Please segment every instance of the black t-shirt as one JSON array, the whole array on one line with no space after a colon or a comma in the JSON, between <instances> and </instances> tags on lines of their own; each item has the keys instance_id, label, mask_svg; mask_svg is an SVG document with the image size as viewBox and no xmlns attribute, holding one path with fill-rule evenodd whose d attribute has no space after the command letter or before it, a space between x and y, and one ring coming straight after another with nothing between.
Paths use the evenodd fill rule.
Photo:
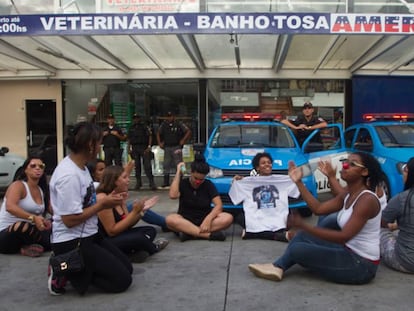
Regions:
<instances>
[{"instance_id":1,"label":"black t-shirt","mask_svg":"<svg viewBox=\"0 0 414 311\"><path fill-rule=\"evenodd\" d=\"M299 116L298 118L293 121L291 121L294 125L299 126L300 124L304 124L307 126L311 126L324 122L324 120L323 119L313 115L309 121L303 116ZM302 145L303 141L313 132L313 130L303 129L298 129L300 130L296 130L296 138L297 138L300 145ZM319 137L315 137L315 139L319 141L320 139L320 134Z\"/></svg>"},{"instance_id":2,"label":"black t-shirt","mask_svg":"<svg viewBox=\"0 0 414 311\"><path fill-rule=\"evenodd\" d=\"M193 188L188 177L180 181L179 190L180 194L178 214L194 219L202 219L210 213L212 208L211 204L213 199L219 195L217 189L211 181L206 179L197 189Z\"/></svg>"}]
</instances>

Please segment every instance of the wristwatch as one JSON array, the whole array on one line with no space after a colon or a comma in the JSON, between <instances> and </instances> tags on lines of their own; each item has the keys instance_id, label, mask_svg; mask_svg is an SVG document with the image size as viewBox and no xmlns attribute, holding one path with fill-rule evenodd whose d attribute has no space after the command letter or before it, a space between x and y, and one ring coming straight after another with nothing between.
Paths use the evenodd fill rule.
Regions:
<instances>
[{"instance_id":1,"label":"wristwatch","mask_svg":"<svg viewBox=\"0 0 414 311\"><path fill-rule=\"evenodd\" d=\"M35 221L35 216L33 215L28 216L27 219L32 223L30 224L34 224L35 223L34 219Z\"/></svg>"}]
</instances>

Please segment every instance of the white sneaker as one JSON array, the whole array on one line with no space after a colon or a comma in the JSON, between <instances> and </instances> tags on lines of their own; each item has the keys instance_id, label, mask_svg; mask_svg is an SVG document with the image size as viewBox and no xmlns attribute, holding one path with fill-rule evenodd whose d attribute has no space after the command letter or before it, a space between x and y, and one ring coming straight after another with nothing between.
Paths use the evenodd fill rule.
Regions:
<instances>
[{"instance_id":1,"label":"white sneaker","mask_svg":"<svg viewBox=\"0 0 414 311\"><path fill-rule=\"evenodd\" d=\"M249 264L249 270L253 273L258 277L274 281L281 281L283 277L283 272L284 272L281 268L277 267L276 267L271 263L268 263L264 264Z\"/></svg>"}]
</instances>

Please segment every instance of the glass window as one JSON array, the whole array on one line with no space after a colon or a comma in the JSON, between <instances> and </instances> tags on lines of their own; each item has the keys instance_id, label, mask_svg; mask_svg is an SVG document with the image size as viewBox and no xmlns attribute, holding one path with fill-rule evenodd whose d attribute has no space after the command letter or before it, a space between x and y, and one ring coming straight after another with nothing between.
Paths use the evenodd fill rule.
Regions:
<instances>
[{"instance_id":1,"label":"glass window","mask_svg":"<svg viewBox=\"0 0 414 311\"><path fill-rule=\"evenodd\" d=\"M291 148L295 146L294 142L289 132L285 127L277 125L273 126L265 125L226 125L224 126L220 126L215 133L212 142L212 147L268 147L287 148Z\"/></svg>"},{"instance_id":2,"label":"glass window","mask_svg":"<svg viewBox=\"0 0 414 311\"><path fill-rule=\"evenodd\" d=\"M376 130L383 145L387 147L414 147L414 127L411 125L404 125L400 125L386 126L379 126L375 127Z\"/></svg>"}]
</instances>

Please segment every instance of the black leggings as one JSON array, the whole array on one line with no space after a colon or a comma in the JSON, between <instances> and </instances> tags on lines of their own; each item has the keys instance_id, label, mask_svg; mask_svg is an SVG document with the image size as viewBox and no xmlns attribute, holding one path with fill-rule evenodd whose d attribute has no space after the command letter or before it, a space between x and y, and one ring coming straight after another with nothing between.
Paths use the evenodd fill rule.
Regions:
<instances>
[{"instance_id":1,"label":"black leggings","mask_svg":"<svg viewBox=\"0 0 414 311\"><path fill-rule=\"evenodd\" d=\"M73 273L66 276L76 290L82 295L86 292L90 284L94 285L105 292L117 293L125 291L129 287L132 282L132 275L133 268L128 258L109 240L98 234L93 235L93 236L81 239L81 250L85 264L85 269L78 273ZM57 255L66 252L75 248L79 239L69 241L60 243L52 243L52 251Z\"/></svg>"},{"instance_id":2,"label":"black leggings","mask_svg":"<svg viewBox=\"0 0 414 311\"><path fill-rule=\"evenodd\" d=\"M139 251L147 251L150 255L156 253L157 249L153 241L156 235L156 229L151 226L140 226L138 227L134 227L128 230L123 232L116 236L109 238L114 244L126 254L131 254L135 253Z\"/></svg>"},{"instance_id":3,"label":"black leggings","mask_svg":"<svg viewBox=\"0 0 414 311\"><path fill-rule=\"evenodd\" d=\"M35 244L39 244L43 246L45 250L50 250L50 230L44 231L39 231L36 226L24 221L14 223L7 228L0 232L0 253L7 254L14 254L19 252L22 246L26 245Z\"/></svg>"}]
</instances>

